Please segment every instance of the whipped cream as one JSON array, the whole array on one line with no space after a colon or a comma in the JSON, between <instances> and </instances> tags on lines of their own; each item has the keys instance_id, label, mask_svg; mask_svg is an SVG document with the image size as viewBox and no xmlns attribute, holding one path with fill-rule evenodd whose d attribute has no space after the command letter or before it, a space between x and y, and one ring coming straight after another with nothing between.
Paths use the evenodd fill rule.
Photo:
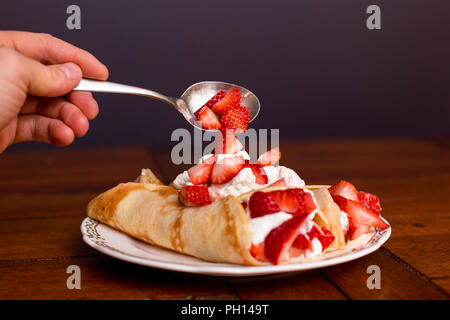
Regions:
<instances>
[{"instance_id":1,"label":"whipped cream","mask_svg":"<svg viewBox=\"0 0 450 320\"><path fill-rule=\"evenodd\" d=\"M224 184L211 184L209 188L210 194L213 200L231 195L238 196L244 193L266 187L271 184L284 177L287 187L296 187L301 188L305 186L305 183L293 170L283 166L264 166L264 170L268 178L268 183L264 185L256 183L256 179L251 169L249 168L244 168L230 181ZM173 186L178 189L180 189L184 186L192 184L187 171L185 171L178 175L173 182ZM250 160L250 157L246 151L241 151L235 154L217 154L217 162L220 163L223 159L240 155L246 160ZM214 155L210 154L202 157L199 161L200 164Z\"/></svg>"},{"instance_id":2,"label":"whipped cream","mask_svg":"<svg viewBox=\"0 0 450 320\"><path fill-rule=\"evenodd\" d=\"M271 231L286 221L292 218L292 215L282 211L276 213L270 214L264 216L251 219L250 220L252 227L253 235L252 239L252 243L256 245L263 241L270 232Z\"/></svg>"}]
</instances>

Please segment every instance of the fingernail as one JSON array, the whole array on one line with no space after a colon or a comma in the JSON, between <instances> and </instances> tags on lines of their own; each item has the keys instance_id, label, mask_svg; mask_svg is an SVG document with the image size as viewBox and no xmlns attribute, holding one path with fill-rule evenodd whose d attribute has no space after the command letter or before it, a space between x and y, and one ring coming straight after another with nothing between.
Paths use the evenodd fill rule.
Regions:
<instances>
[{"instance_id":1,"label":"fingernail","mask_svg":"<svg viewBox=\"0 0 450 320\"><path fill-rule=\"evenodd\" d=\"M67 78L71 79L72 80L77 78L78 70L76 69L78 69L74 64L70 63L65 63L67 64L62 64L57 66L63 71Z\"/></svg>"}]
</instances>

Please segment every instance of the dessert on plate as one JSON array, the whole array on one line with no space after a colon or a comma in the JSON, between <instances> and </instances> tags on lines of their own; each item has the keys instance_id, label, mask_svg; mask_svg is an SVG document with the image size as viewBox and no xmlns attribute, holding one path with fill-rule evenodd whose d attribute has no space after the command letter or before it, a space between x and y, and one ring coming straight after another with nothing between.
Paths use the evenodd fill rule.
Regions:
<instances>
[{"instance_id":1,"label":"dessert on plate","mask_svg":"<svg viewBox=\"0 0 450 320\"><path fill-rule=\"evenodd\" d=\"M232 89L229 93L220 91L199 110L196 115L201 123L208 126L214 122L218 132L216 136L214 153L202 157L199 162L177 176L169 186L165 185L148 169L143 169L136 182L122 183L96 197L88 204L87 211L88 216L145 242L210 261L250 265L262 265L296 263L322 258L327 252L345 249L349 244L373 233L378 229L386 229L390 227L380 215L381 209L380 201L375 195L357 190L350 182L342 180L331 186L309 186L291 169L277 164L281 158L281 152L278 147L264 153L253 163L234 134L246 131L250 117L242 116L239 93ZM201 117L211 112L213 116Z\"/></svg>"}]
</instances>

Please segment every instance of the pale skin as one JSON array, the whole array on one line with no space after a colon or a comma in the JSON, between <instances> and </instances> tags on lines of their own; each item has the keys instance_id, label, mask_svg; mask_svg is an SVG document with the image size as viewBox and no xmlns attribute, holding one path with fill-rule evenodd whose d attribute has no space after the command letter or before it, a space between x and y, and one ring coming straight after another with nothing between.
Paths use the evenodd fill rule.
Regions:
<instances>
[{"instance_id":1,"label":"pale skin","mask_svg":"<svg viewBox=\"0 0 450 320\"><path fill-rule=\"evenodd\" d=\"M0 31L0 154L8 147L15 143L34 141L49 143L59 146L66 146L71 144L75 137L82 137L87 133L89 126L89 121L95 118L99 111L97 103L89 92L71 92L78 84L82 77L103 80L108 79L108 68L88 52L47 34L13 31Z\"/></svg>"}]
</instances>

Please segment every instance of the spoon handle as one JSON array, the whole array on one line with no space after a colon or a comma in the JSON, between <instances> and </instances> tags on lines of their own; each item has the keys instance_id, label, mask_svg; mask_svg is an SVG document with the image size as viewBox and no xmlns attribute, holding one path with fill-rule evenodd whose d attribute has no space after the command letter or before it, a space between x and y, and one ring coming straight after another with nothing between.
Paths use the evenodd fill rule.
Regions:
<instances>
[{"instance_id":1,"label":"spoon handle","mask_svg":"<svg viewBox=\"0 0 450 320\"><path fill-rule=\"evenodd\" d=\"M82 79L78 85L78 86L73 89L73 91L89 91L94 92L113 93L126 94L139 95L148 97L156 99L167 103L177 108L178 108L175 98L169 97L154 91L137 87L116 83L106 81L102 81L86 79Z\"/></svg>"}]
</instances>

